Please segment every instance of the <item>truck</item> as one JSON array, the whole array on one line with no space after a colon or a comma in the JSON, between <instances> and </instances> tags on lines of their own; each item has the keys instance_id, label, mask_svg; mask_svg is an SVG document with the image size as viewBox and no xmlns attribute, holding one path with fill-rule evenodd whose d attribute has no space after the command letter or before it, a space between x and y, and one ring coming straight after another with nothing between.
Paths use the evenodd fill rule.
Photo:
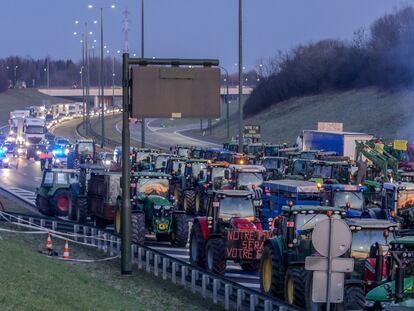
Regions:
<instances>
[{"instance_id":1,"label":"truck","mask_svg":"<svg viewBox=\"0 0 414 311\"><path fill-rule=\"evenodd\" d=\"M9 132L8 141L18 144L23 144L24 142L24 132L23 134L24 126L24 120L26 120L22 117L14 117L9 120L10 129Z\"/></svg>"},{"instance_id":2,"label":"truck","mask_svg":"<svg viewBox=\"0 0 414 311\"><path fill-rule=\"evenodd\" d=\"M362 142L369 141L373 139L373 135L363 133L341 132L324 131L314 130L304 130L303 133L302 147L303 151L315 150L319 150L329 152L335 152L339 156L347 157L351 160L356 160L356 141Z\"/></svg>"},{"instance_id":3,"label":"truck","mask_svg":"<svg viewBox=\"0 0 414 311\"><path fill-rule=\"evenodd\" d=\"M36 158L37 154L37 151L40 151L42 145L45 139L46 130L45 123L44 119L34 118L26 118L24 121L24 125L23 129L24 135L24 140L26 148L26 154L27 158Z\"/></svg>"}]
</instances>

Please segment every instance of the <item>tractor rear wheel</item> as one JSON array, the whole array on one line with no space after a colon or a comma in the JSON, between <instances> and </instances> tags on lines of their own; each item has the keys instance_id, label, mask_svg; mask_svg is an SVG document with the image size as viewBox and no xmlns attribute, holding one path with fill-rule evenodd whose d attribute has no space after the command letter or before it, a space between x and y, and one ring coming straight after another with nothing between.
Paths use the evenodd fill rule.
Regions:
<instances>
[{"instance_id":1,"label":"tractor rear wheel","mask_svg":"<svg viewBox=\"0 0 414 311\"><path fill-rule=\"evenodd\" d=\"M68 215L68 211L72 208L70 206L72 203L72 198L71 193L69 190L65 189L60 189L55 192L55 193L52 199L52 207L55 215L58 216L66 216Z\"/></svg>"},{"instance_id":2,"label":"tractor rear wheel","mask_svg":"<svg viewBox=\"0 0 414 311\"><path fill-rule=\"evenodd\" d=\"M260 266L260 262L258 261L250 261L246 262L241 262L240 264L243 270L247 272L254 272L258 271Z\"/></svg>"},{"instance_id":3,"label":"tractor rear wheel","mask_svg":"<svg viewBox=\"0 0 414 311\"><path fill-rule=\"evenodd\" d=\"M356 310L354 311L364 310L365 306L365 296L363 287L360 285L348 285L350 286L345 286L344 292L343 303L337 304L336 305L336 309L337 311L341 311Z\"/></svg>"},{"instance_id":4,"label":"tractor rear wheel","mask_svg":"<svg viewBox=\"0 0 414 311\"><path fill-rule=\"evenodd\" d=\"M206 261L205 258L205 242L203 238L201 229L200 225L197 221L196 223L194 223L191 230L190 239L190 263L201 268L205 268Z\"/></svg>"},{"instance_id":5,"label":"tractor rear wheel","mask_svg":"<svg viewBox=\"0 0 414 311\"><path fill-rule=\"evenodd\" d=\"M206 248L207 270L213 273L220 275L224 275L226 268L225 245L225 241L221 238L213 238L207 241Z\"/></svg>"},{"instance_id":6,"label":"tractor rear wheel","mask_svg":"<svg viewBox=\"0 0 414 311\"><path fill-rule=\"evenodd\" d=\"M36 206L40 213L41 213L47 216L51 216L51 214L52 214L48 204L48 200L45 198L39 195L37 195L36 198Z\"/></svg>"},{"instance_id":7,"label":"tractor rear wheel","mask_svg":"<svg viewBox=\"0 0 414 311\"><path fill-rule=\"evenodd\" d=\"M183 207L184 211L186 211L186 214L190 215L194 215L195 213L195 204L196 194L194 190L186 190L185 192L184 190Z\"/></svg>"},{"instance_id":8,"label":"tractor rear wheel","mask_svg":"<svg viewBox=\"0 0 414 311\"><path fill-rule=\"evenodd\" d=\"M76 221L82 224L85 224L87 220L88 203L86 197L77 197L76 202Z\"/></svg>"},{"instance_id":9,"label":"tractor rear wheel","mask_svg":"<svg viewBox=\"0 0 414 311\"><path fill-rule=\"evenodd\" d=\"M286 272L285 281L285 299L288 304L292 304L301 307L305 307L305 284L306 277L308 272L303 268L289 268Z\"/></svg>"},{"instance_id":10,"label":"tractor rear wheel","mask_svg":"<svg viewBox=\"0 0 414 311\"><path fill-rule=\"evenodd\" d=\"M143 244L145 240L145 235L146 231L145 226L145 214L143 213L135 213L131 215L132 231L132 242L135 243L139 244Z\"/></svg>"},{"instance_id":11,"label":"tractor rear wheel","mask_svg":"<svg viewBox=\"0 0 414 311\"><path fill-rule=\"evenodd\" d=\"M183 247L187 244L188 238L188 233L189 229L188 222L186 214L180 214L176 213L178 214L173 214L173 216L172 227L173 231L170 236L171 245L179 247Z\"/></svg>"},{"instance_id":12,"label":"tractor rear wheel","mask_svg":"<svg viewBox=\"0 0 414 311\"><path fill-rule=\"evenodd\" d=\"M270 242L264 249L262 254L259 273L260 277L260 283L261 291L267 294L275 297L280 299L284 299L284 283L285 273L283 267L281 254Z\"/></svg>"}]
</instances>

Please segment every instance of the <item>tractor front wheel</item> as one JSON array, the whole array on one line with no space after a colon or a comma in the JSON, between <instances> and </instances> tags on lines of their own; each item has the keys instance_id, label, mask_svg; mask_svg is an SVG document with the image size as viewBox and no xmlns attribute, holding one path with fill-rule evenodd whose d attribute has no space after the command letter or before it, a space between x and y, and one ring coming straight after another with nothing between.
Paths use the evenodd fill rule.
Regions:
<instances>
[{"instance_id":1,"label":"tractor front wheel","mask_svg":"<svg viewBox=\"0 0 414 311\"><path fill-rule=\"evenodd\" d=\"M225 241L221 238L213 238L209 240L206 245L207 270L213 273L220 275L224 275L226 268L225 245Z\"/></svg>"},{"instance_id":2,"label":"tractor front wheel","mask_svg":"<svg viewBox=\"0 0 414 311\"><path fill-rule=\"evenodd\" d=\"M286 271L285 280L285 299L288 304L292 304L301 307L305 307L305 282L308 272L303 268L290 268Z\"/></svg>"},{"instance_id":3,"label":"tractor front wheel","mask_svg":"<svg viewBox=\"0 0 414 311\"><path fill-rule=\"evenodd\" d=\"M283 268L282 259L280 252L270 243L264 247L264 249L262 254L259 273L260 277L260 283L261 291L266 294L271 295L279 299L283 299L284 291L284 281L285 273Z\"/></svg>"},{"instance_id":4,"label":"tractor front wheel","mask_svg":"<svg viewBox=\"0 0 414 311\"><path fill-rule=\"evenodd\" d=\"M347 285L349 286L345 286L344 292L343 303L337 304L336 305L336 309L337 311L341 311L356 310L354 311L364 310L366 301L365 300L365 296L363 287L360 285Z\"/></svg>"},{"instance_id":5,"label":"tractor front wheel","mask_svg":"<svg viewBox=\"0 0 414 311\"><path fill-rule=\"evenodd\" d=\"M184 211L189 215L194 215L195 213L195 200L196 198L195 191L191 190L186 190L188 191L184 191L183 206Z\"/></svg>"},{"instance_id":6,"label":"tractor front wheel","mask_svg":"<svg viewBox=\"0 0 414 311\"><path fill-rule=\"evenodd\" d=\"M132 217L131 221L132 225L132 242L135 243L139 244L143 244L145 240L145 235L146 231L145 226L145 214L143 213L135 213L130 217Z\"/></svg>"},{"instance_id":7,"label":"tractor front wheel","mask_svg":"<svg viewBox=\"0 0 414 311\"><path fill-rule=\"evenodd\" d=\"M188 224L187 216L184 214L173 214L173 221L172 225L173 231L170 236L171 244L178 247L183 247L187 244L189 227Z\"/></svg>"},{"instance_id":8,"label":"tractor front wheel","mask_svg":"<svg viewBox=\"0 0 414 311\"><path fill-rule=\"evenodd\" d=\"M64 189L60 189L55 192L55 193L52 199L52 204L54 212L55 215L60 216L66 216L68 215L68 211L72 208L70 206L72 203L72 199L71 192L68 190Z\"/></svg>"},{"instance_id":9,"label":"tractor front wheel","mask_svg":"<svg viewBox=\"0 0 414 311\"><path fill-rule=\"evenodd\" d=\"M201 268L205 268L205 242L203 238L201 229L200 225L197 221L196 223L194 223L191 230L190 239L190 263Z\"/></svg>"}]
</instances>

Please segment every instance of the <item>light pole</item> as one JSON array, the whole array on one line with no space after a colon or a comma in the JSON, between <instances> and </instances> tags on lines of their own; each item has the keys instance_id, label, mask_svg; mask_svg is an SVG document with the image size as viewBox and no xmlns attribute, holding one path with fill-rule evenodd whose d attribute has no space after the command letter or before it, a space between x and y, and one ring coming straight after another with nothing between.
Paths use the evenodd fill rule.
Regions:
<instances>
[{"instance_id":1,"label":"light pole","mask_svg":"<svg viewBox=\"0 0 414 311\"><path fill-rule=\"evenodd\" d=\"M242 0L239 0L239 65L238 63L239 69L239 84L238 95L239 123L239 145L238 152L243 152L243 107L242 103L243 89L243 46L242 38L243 40L242 33L243 28L242 19L243 15L242 6Z\"/></svg>"},{"instance_id":2,"label":"light pole","mask_svg":"<svg viewBox=\"0 0 414 311\"><path fill-rule=\"evenodd\" d=\"M46 68L45 66L44 71L46 73L47 85L48 90L50 87L50 81L49 66L49 59L47 56L46 61Z\"/></svg>"},{"instance_id":3,"label":"light pole","mask_svg":"<svg viewBox=\"0 0 414 311\"><path fill-rule=\"evenodd\" d=\"M144 0L141 0L141 58L144 58ZM141 147L144 148L145 148L145 118L142 118L141 127Z\"/></svg>"},{"instance_id":4,"label":"light pole","mask_svg":"<svg viewBox=\"0 0 414 311\"><path fill-rule=\"evenodd\" d=\"M14 68L14 84L16 88L17 80L17 71L18 67L17 64Z\"/></svg>"},{"instance_id":5,"label":"light pole","mask_svg":"<svg viewBox=\"0 0 414 311\"><path fill-rule=\"evenodd\" d=\"M226 76L225 80L226 84L226 94L225 98L226 108L226 118L227 134L227 138L231 137L230 136L230 129L229 110L229 103L228 99L229 95L229 75L227 69L221 66L219 66L219 68L225 71Z\"/></svg>"},{"instance_id":6,"label":"light pole","mask_svg":"<svg viewBox=\"0 0 414 311\"><path fill-rule=\"evenodd\" d=\"M105 136L105 123L104 114L105 110L104 99L104 34L103 17L103 13L104 7L100 7L100 37L101 45L100 58L101 56L100 63L100 67L99 76L101 92L100 96L101 112L101 148L105 147L104 146ZM89 4L87 8L94 9L93 5ZM114 9L115 5L112 4L109 8Z\"/></svg>"}]
</instances>

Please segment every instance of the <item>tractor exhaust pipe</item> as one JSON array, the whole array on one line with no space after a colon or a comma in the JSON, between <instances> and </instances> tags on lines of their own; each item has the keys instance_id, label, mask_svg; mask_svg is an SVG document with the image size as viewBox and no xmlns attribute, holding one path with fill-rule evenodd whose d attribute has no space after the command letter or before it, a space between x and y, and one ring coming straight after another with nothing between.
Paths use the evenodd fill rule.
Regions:
<instances>
[{"instance_id":1,"label":"tractor exhaust pipe","mask_svg":"<svg viewBox=\"0 0 414 311\"><path fill-rule=\"evenodd\" d=\"M397 265L395 272L395 301L396 303L401 302L404 297L404 268L402 267L402 263L401 261L396 254L392 253L392 256L395 261Z\"/></svg>"},{"instance_id":2,"label":"tractor exhaust pipe","mask_svg":"<svg viewBox=\"0 0 414 311\"><path fill-rule=\"evenodd\" d=\"M381 282L383 278L383 261L384 263L383 249L381 245L377 242L376 245L377 255L376 253L376 258L375 277L375 281L377 284Z\"/></svg>"}]
</instances>

